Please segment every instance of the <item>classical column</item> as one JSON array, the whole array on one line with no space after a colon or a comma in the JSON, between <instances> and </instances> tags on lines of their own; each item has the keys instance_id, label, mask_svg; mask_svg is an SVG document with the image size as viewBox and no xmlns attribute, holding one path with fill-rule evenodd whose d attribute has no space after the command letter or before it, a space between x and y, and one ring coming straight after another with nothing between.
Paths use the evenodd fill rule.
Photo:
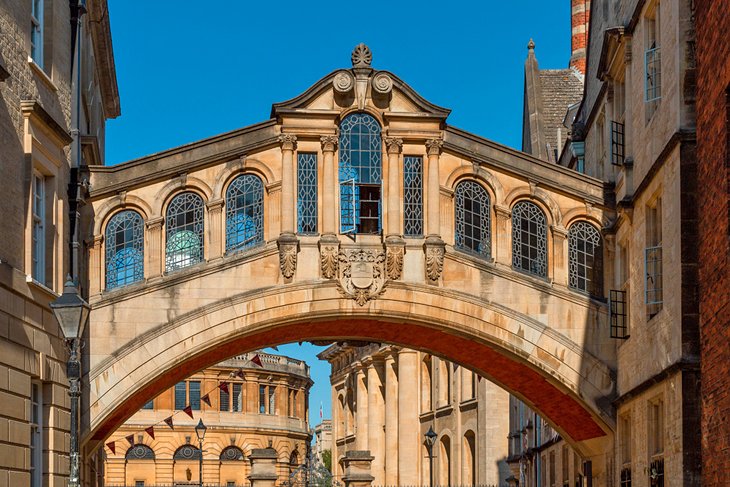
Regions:
<instances>
[{"instance_id":1,"label":"classical column","mask_svg":"<svg viewBox=\"0 0 730 487\"><path fill-rule=\"evenodd\" d=\"M223 246L223 210L224 200L221 198L207 202L208 214L209 244L207 247L208 249L208 260L212 260L221 257L224 251Z\"/></svg>"},{"instance_id":2,"label":"classical column","mask_svg":"<svg viewBox=\"0 0 730 487\"><path fill-rule=\"evenodd\" d=\"M398 424L399 400L398 395L399 379L396 368L395 351L390 349L384 359L385 391L385 479L384 485L390 486L394 486L398 485L398 463L399 453Z\"/></svg>"},{"instance_id":3,"label":"classical column","mask_svg":"<svg viewBox=\"0 0 730 487\"><path fill-rule=\"evenodd\" d=\"M324 157L323 168L322 215L323 219L322 234L319 244L320 252L320 268L321 276L327 279L337 278L339 246L339 241L337 237L336 198L338 191L334 154L337 148L338 138L334 134L320 137Z\"/></svg>"},{"instance_id":4,"label":"classical column","mask_svg":"<svg viewBox=\"0 0 730 487\"><path fill-rule=\"evenodd\" d=\"M382 357L373 357L367 368L368 392L368 447L373 457L371 471L376 485L383 485L384 477L384 469L385 457L388 453L385 448L385 435L384 431L385 419L385 407L382 390L383 382L383 361Z\"/></svg>"},{"instance_id":5,"label":"classical column","mask_svg":"<svg viewBox=\"0 0 730 487\"><path fill-rule=\"evenodd\" d=\"M426 279L431 284L436 284L441 276L445 251L445 246L440 234L440 206L439 159L443 143L443 139L431 139L426 141L428 157L428 172L426 194L427 237L424 246L426 257Z\"/></svg>"},{"instance_id":6,"label":"classical column","mask_svg":"<svg viewBox=\"0 0 730 487\"><path fill-rule=\"evenodd\" d=\"M368 396L366 372L363 366L359 366L356 372L356 413L355 448L358 450L368 450Z\"/></svg>"},{"instance_id":7,"label":"classical column","mask_svg":"<svg viewBox=\"0 0 730 487\"><path fill-rule=\"evenodd\" d=\"M297 264L298 240L295 233L295 214L294 181L295 173L293 160L297 137L291 134L283 134L279 136L282 153L282 168L281 211L280 216L281 232L277 241L279 249L280 269L284 278L288 280L293 278Z\"/></svg>"},{"instance_id":8,"label":"classical column","mask_svg":"<svg viewBox=\"0 0 730 487\"><path fill-rule=\"evenodd\" d=\"M162 226L164 221L163 216L146 220L147 234L147 241L146 252L148 256L145 263L145 278L151 278L161 276L164 270L164 264L165 258L163 248Z\"/></svg>"},{"instance_id":9,"label":"classical column","mask_svg":"<svg viewBox=\"0 0 730 487\"><path fill-rule=\"evenodd\" d=\"M386 272L388 279L394 280L401 279L405 249L405 242L403 238L400 223L400 192L399 163L403 142L402 138L386 137L385 141L388 155L388 173L387 186L385 243L386 247Z\"/></svg>"},{"instance_id":10,"label":"classical column","mask_svg":"<svg viewBox=\"0 0 730 487\"><path fill-rule=\"evenodd\" d=\"M418 354L415 350L401 349L398 353L398 377L401 379L398 384L398 481L399 485L419 485L419 457L422 450L421 445L419 415L419 395L418 384L419 380L418 359Z\"/></svg>"}]
</instances>

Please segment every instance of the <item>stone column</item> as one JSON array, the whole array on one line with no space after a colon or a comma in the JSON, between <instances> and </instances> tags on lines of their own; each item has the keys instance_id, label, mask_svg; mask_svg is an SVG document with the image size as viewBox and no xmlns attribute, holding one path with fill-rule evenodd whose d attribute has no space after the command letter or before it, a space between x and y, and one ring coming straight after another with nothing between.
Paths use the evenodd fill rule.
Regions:
<instances>
[{"instance_id":1,"label":"stone column","mask_svg":"<svg viewBox=\"0 0 730 487\"><path fill-rule=\"evenodd\" d=\"M396 351L390 349L384 359L385 391L385 479L384 485L390 486L394 486L398 485L398 463L399 453L398 424L399 400L398 396L399 380L396 367L397 367L395 356Z\"/></svg>"},{"instance_id":2,"label":"stone column","mask_svg":"<svg viewBox=\"0 0 730 487\"><path fill-rule=\"evenodd\" d=\"M356 416L355 423L356 423L355 436L355 448L358 450L368 450L368 395L365 368L361 366L356 370L356 408L355 412Z\"/></svg>"},{"instance_id":3,"label":"stone column","mask_svg":"<svg viewBox=\"0 0 730 487\"><path fill-rule=\"evenodd\" d=\"M374 479L375 485L384 485L384 473L385 455L391 453L385 450L385 434L384 430L385 422L385 406L383 398L383 361L382 357L373 357L367 369L368 391L368 448L373 458L371 466L371 473Z\"/></svg>"},{"instance_id":4,"label":"stone column","mask_svg":"<svg viewBox=\"0 0 730 487\"><path fill-rule=\"evenodd\" d=\"M496 221L495 223L494 242L493 250L495 262L508 266L512 266L511 245L511 236L512 232L511 219L511 211L509 207L498 205L494 206Z\"/></svg>"},{"instance_id":5,"label":"stone column","mask_svg":"<svg viewBox=\"0 0 730 487\"><path fill-rule=\"evenodd\" d=\"M252 487L274 487L278 478L277 471L277 451L270 447L263 449L253 449L249 456L249 460L251 464L251 472L248 478Z\"/></svg>"},{"instance_id":6,"label":"stone column","mask_svg":"<svg viewBox=\"0 0 730 487\"><path fill-rule=\"evenodd\" d=\"M207 202L208 214L209 244L205 247L208 248L208 260L216 259L222 256L224 252L223 243L223 211L224 199L221 198Z\"/></svg>"},{"instance_id":7,"label":"stone column","mask_svg":"<svg viewBox=\"0 0 730 487\"><path fill-rule=\"evenodd\" d=\"M551 226L553 251L552 254L552 276L548 276L554 282L560 285L568 286L568 250L566 242L568 234L568 230L561 226L556 226Z\"/></svg>"},{"instance_id":8,"label":"stone column","mask_svg":"<svg viewBox=\"0 0 730 487\"><path fill-rule=\"evenodd\" d=\"M405 249L405 241L402 236L400 221L400 178L399 163L403 142L402 138L385 137L388 156L388 167L386 217L385 241L386 249L386 272L388 279L394 280L401 279ZM374 458L378 458L377 452Z\"/></svg>"},{"instance_id":9,"label":"stone column","mask_svg":"<svg viewBox=\"0 0 730 487\"><path fill-rule=\"evenodd\" d=\"M424 246L426 257L426 279L431 284L437 284L442 272L445 246L440 234L440 204L439 159L443 143L443 139L431 139L426 141L428 156L428 169L426 193L427 237Z\"/></svg>"},{"instance_id":10,"label":"stone column","mask_svg":"<svg viewBox=\"0 0 730 487\"><path fill-rule=\"evenodd\" d=\"M370 487L374 479L370 472L373 458L368 450L351 450L346 453L343 460L344 468L344 472L343 480L346 487Z\"/></svg>"},{"instance_id":11,"label":"stone column","mask_svg":"<svg viewBox=\"0 0 730 487\"><path fill-rule=\"evenodd\" d=\"M323 278L330 279L337 278L339 246L339 241L337 237L336 197L339 193L337 179L337 174L334 156L337 147L338 139L334 134L320 137L324 157L323 170L322 213L323 220L322 233L319 244L320 254L320 271Z\"/></svg>"},{"instance_id":12,"label":"stone column","mask_svg":"<svg viewBox=\"0 0 730 487\"><path fill-rule=\"evenodd\" d=\"M164 220L163 216L147 220L146 224L147 230L147 239L146 252L149 256L145 263L145 278L152 278L161 276L164 271L164 265L165 259L162 232L162 227Z\"/></svg>"},{"instance_id":13,"label":"stone column","mask_svg":"<svg viewBox=\"0 0 730 487\"><path fill-rule=\"evenodd\" d=\"M105 260L102 251L102 247L103 235L95 235L89 244L89 281L90 293L93 294L101 293L105 288L106 277L105 266Z\"/></svg>"},{"instance_id":14,"label":"stone column","mask_svg":"<svg viewBox=\"0 0 730 487\"><path fill-rule=\"evenodd\" d=\"M282 133L279 137L282 153L282 168L281 211L280 215L281 221L281 233L277 241L279 250L280 268L283 277L287 280L292 279L295 273L297 264L298 240L295 231L295 205L294 184L295 172L293 159L297 139L295 135Z\"/></svg>"},{"instance_id":15,"label":"stone column","mask_svg":"<svg viewBox=\"0 0 730 487\"><path fill-rule=\"evenodd\" d=\"M398 484L403 485L419 485L419 458L421 450L419 414L419 395L418 384L419 380L418 359L418 354L415 350L401 349L398 353L398 374L399 380L398 389Z\"/></svg>"}]
</instances>

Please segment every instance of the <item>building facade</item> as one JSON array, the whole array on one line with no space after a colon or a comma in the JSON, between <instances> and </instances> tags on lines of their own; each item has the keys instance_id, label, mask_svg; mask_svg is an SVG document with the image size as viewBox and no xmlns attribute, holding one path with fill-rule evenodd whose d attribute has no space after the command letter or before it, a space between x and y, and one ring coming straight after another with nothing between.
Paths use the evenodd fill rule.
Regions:
<instances>
[{"instance_id":1,"label":"building facade","mask_svg":"<svg viewBox=\"0 0 730 487\"><path fill-rule=\"evenodd\" d=\"M112 435L106 445L105 485L137 487L147 485L200 485L200 448L195 428L200 419L207 428L203 445L203 481L205 485L238 486L249 485L250 464L249 457L253 449L273 448L277 453L277 485L289 480L290 474L305 460L311 438L308 422L309 389L313 383L309 376L309 367L305 362L283 356L254 352L234 357L193 375L157 396L129 419ZM164 421L172 417L172 427ZM145 430L152 427L152 434Z\"/></svg>"},{"instance_id":2,"label":"building facade","mask_svg":"<svg viewBox=\"0 0 730 487\"><path fill-rule=\"evenodd\" d=\"M327 450L329 453L331 461L332 456L332 419L323 419L320 424L316 425L314 429L314 458L317 463L325 464L323 456Z\"/></svg>"},{"instance_id":3,"label":"building facade","mask_svg":"<svg viewBox=\"0 0 730 487\"><path fill-rule=\"evenodd\" d=\"M336 478L344 474L342 459L349 450L368 450L372 456L371 472L375 486L414 485L428 485L432 473L434 485L502 485L509 472L506 462L508 426L506 416L509 393L490 382L482 379L466 368L423 352L381 344L342 343L333 345L319 355L332 365L333 467ZM424 442L430 428L436 433L431 458Z\"/></svg>"},{"instance_id":4,"label":"building facade","mask_svg":"<svg viewBox=\"0 0 730 487\"><path fill-rule=\"evenodd\" d=\"M0 404L0 486L67 486L69 472L69 442L70 420L69 383L66 373L67 351L63 334L48 305L58 297L69 274L76 278L80 275L79 259L72 260L72 249L80 248L73 235L71 213L75 211L77 185L84 183L74 176L79 165L103 165L105 120L120 115L120 109L106 0L89 0L82 9L76 2L50 0L21 1L1 0L0 5L0 167L4 196L0 201L2 228L0 235ZM98 460L89 456L89 464Z\"/></svg>"}]
</instances>

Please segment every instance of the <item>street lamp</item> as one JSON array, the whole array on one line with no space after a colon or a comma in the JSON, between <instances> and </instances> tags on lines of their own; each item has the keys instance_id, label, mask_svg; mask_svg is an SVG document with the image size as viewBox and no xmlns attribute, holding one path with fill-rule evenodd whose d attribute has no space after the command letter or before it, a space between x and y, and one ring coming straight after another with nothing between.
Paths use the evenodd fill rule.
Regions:
<instances>
[{"instance_id":1,"label":"street lamp","mask_svg":"<svg viewBox=\"0 0 730 487\"><path fill-rule=\"evenodd\" d=\"M427 448L428 452L429 460L429 465L430 487L433 487L433 446L437 437L437 435L430 426L428 431L425 435L425 444Z\"/></svg>"},{"instance_id":2,"label":"street lamp","mask_svg":"<svg viewBox=\"0 0 730 487\"><path fill-rule=\"evenodd\" d=\"M204 486L203 485L203 442L207 429L207 428L202 421L202 418L201 418L195 428L196 435L199 441L199 478L199 483L200 487Z\"/></svg>"},{"instance_id":3,"label":"street lamp","mask_svg":"<svg viewBox=\"0 0 730 487\"><path fill-rule=\"evenodd\" d=\"M74 283L69 276L64 286L63 294L57 299L49 304L63 332L70 350L67 366L67 374L70 387L69 391L70 401L70 450L69 487L78 487L80 483L79 452L78 441L78 409L81 392L80 387L81 367L79 353L81 337L89 314L90 308L87 302L80 297Z\"/></svg>"}]
</instances>

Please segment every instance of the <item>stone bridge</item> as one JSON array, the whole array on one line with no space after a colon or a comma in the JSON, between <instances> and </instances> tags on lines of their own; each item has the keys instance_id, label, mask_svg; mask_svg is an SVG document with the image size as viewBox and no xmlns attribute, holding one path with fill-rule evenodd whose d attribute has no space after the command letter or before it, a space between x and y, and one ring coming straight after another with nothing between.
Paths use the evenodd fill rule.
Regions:
<instances>
[{"instance_id":1,"label":"stone bridge","mask_svg":"<svg viewBox=\"0 0 730 487\"><path fill-rule=\"evenodd\" d=\"M615 393L615 349L610 337L601 266L605 249L600 231L611 224L601 181L531 157L446 124L448 110L429 103L392 73L372 69L369 50L361 44L352 54L352 68L332 72L295 99L273 105L269 121L115 166L88 168L90 188L83 216L89 266L86 287L92 308L86 339L82 439L88 453L156 393L200 369L241 352L292 341L353 339L387 342L427 351L468 367L510 391L543 415L582 455L594 457L612 449L615 414L611 403Z\"/></svg>"}]
</instances>

